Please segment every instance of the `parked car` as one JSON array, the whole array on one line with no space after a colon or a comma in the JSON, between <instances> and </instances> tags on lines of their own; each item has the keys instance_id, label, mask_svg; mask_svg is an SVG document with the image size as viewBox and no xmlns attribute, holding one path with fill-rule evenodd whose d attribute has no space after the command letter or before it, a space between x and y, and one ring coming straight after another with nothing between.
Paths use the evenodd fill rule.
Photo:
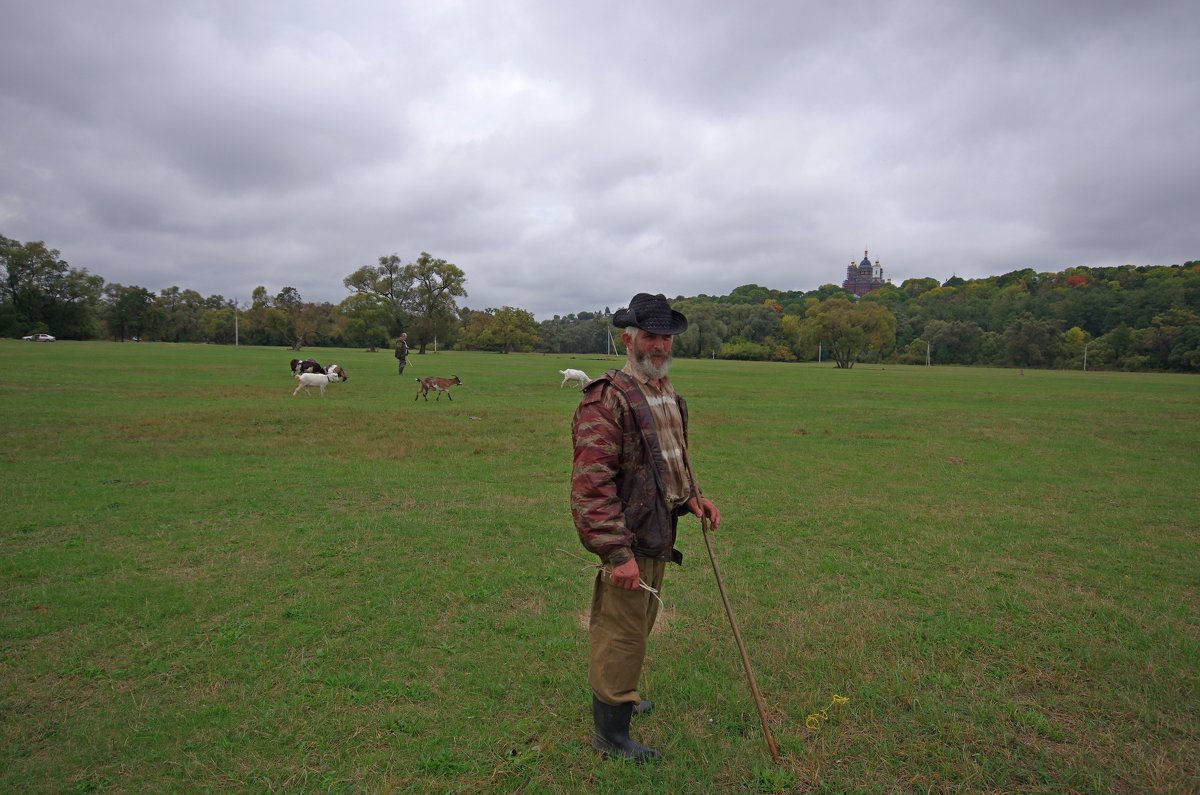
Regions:
<instances>
[{"instance_id":1,"label":"parked car","mask_svg":"<svg viewBox=\"0 0 1200 795\"><path fill-rule=\"evenodd\" d=\"M22 337L23 340L28 341L51 342L56 341L55 337L49 334L43 333L34 334Z\"/></svg>"}]
</instances>

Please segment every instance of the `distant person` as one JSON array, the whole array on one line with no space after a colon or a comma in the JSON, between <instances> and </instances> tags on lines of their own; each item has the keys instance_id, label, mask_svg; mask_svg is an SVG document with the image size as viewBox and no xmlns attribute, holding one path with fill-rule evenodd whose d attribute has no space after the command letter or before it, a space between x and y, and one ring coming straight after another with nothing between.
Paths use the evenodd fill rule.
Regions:
<instances>
[{"instance_id":1,"label":"distant person","mask_svg":"<svg viewBox=\"0 0 1200 795\"><path fill-rule=\"evenodd\" d=\"M687 453L687 408L667 378L673 338L687 329L686 317L671 309L664 295L638 294L612 317L628 352L623 370L612 370L586 385L572 424L574 453L571 486L571 511L583 547L598 556L603 567L594 581L589 628L589 684L593 694L594 750L637 763L660 758L660 753L629 738L631 714L652 708L637 691L648 639L660 602L639 584L660 590L667 562L681 563L682 555L674 548L678 517L688 512L708 519L715 530L721 518L714 504L700 495Z\"/></svg>"},{"instance_id":2,"label":"distant person","mask_svg":"<svg viewBox=\"0 0 1200 795\"><path fill-rule=\"evenodd\" d=\"M395 352L395 356L398 361L399 376L402 376L407 363L407 359L409 351L409 347L407 341L407 333L401 333L396 345Z\"/></svg>"}]
</instances>

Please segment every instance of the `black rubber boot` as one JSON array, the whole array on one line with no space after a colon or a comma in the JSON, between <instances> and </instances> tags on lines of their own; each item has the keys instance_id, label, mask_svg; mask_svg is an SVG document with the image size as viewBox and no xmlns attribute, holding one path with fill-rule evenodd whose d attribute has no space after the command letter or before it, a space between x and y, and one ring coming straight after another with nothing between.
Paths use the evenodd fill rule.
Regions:
<instances>
[{"instance_id":1,"label":"black rubber boot","mask_svg":"<svg viewBox=\"0 0 1200 795\"><path fill-rule=\"evenodd\" d=\"M606 704L593 695L593 717L595 729L593 748L606 756L615 756L638 764L661 759L661 754L656 750L640 744L629 737L629 727L634 705L631 701L615 706Z\"/></svg>"}]
</instances>

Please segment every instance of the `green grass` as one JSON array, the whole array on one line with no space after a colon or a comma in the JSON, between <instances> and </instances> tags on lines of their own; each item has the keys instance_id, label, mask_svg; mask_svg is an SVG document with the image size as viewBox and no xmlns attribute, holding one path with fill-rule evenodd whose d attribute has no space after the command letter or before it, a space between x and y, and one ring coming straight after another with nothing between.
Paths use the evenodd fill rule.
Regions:
<instances>
[{"instance_id":1,"label":"green grass","mask_svg":"<svg viewBox=\"0 0 1200 795\"><path fill-rule=\"evenodd\" d=\"M568 513L569 423L579 391L559 388L558 369L573 365L596 375L616 359L458 353L417 356L402 381L389 351L310 351L346 367L351 380L330 387L324 400L292 396L288 350L180 345L1 341L0 487L0 790L30 792L264 791L543 792L1194 792L1200 779L1200 514L1200 379L1170 375L860 366L846 372L823 366L678 360L672 376L691 407L693 457L703 487L725 516L713 543L783 758L771 763L695 520L682 524L683 568L668 571L663 615L649 654L645 689L659 707L635 722L635 735L663 751L664 762L642 768L602 761L590 751L585 627L591 580ZM462 376L451 401L414 401L416 374Z\"/></svg>"}]
</instances>

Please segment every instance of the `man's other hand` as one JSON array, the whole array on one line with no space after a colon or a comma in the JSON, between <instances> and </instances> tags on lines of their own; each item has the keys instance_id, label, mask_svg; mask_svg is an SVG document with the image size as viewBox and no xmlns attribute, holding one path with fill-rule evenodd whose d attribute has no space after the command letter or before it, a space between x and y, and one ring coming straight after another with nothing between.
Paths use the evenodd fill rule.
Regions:
<instances>
[{"instance_id":1,"label":"man's other hand","mask_svg":"<svg viewBox=\"0 0 1200 795\"><path fill-rule=\"evenodd\" d=\"M636 559L631 557L622 563L615 566L611 569L611 580L615 586L629 590L635 590L639 587L640 575L640 571Z\"/></svg>"},{"instance_id":2,"label":"man's other hand","mask_svg":"<svg viewBox=\"0 0 1200 795\"><path fill-rule=\"evenodd\" d=\"M720 523L720 512L712 502L705 498L696 499L694 498L688 501L687 506L688 510L695 515L702 518L707 517L713 530L717 529Z\"/></svg>"}]
</instances>

